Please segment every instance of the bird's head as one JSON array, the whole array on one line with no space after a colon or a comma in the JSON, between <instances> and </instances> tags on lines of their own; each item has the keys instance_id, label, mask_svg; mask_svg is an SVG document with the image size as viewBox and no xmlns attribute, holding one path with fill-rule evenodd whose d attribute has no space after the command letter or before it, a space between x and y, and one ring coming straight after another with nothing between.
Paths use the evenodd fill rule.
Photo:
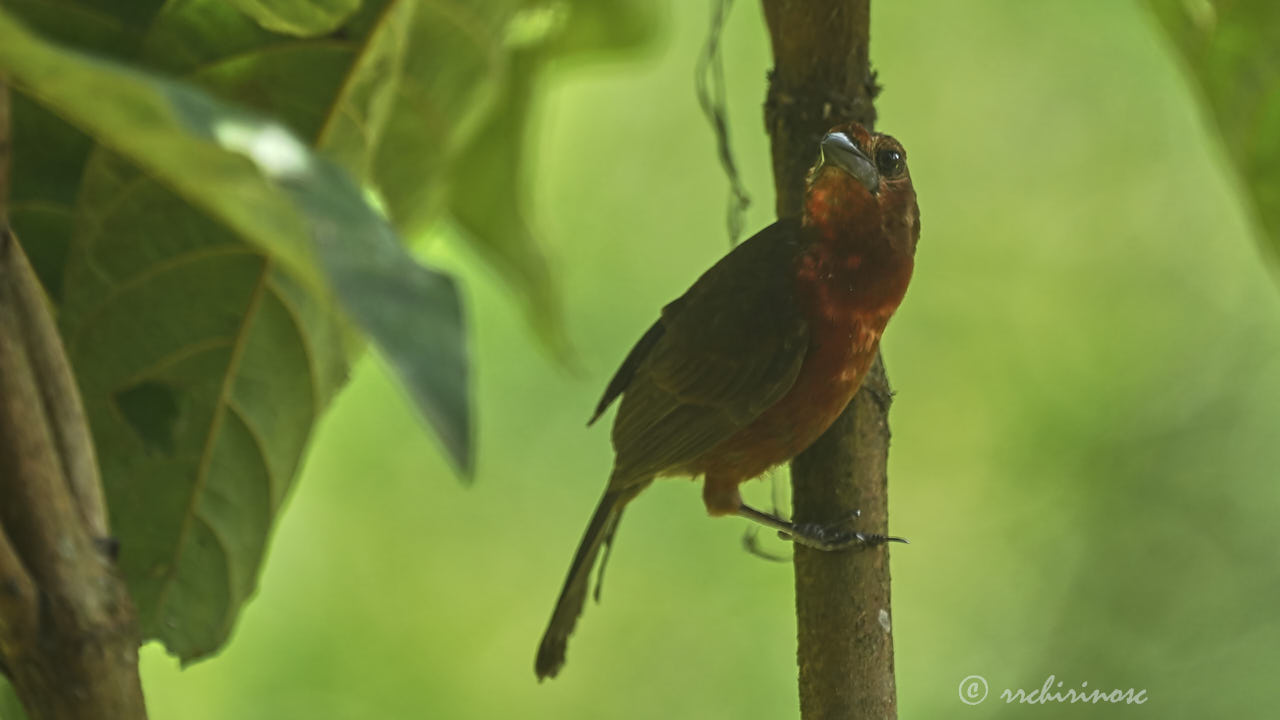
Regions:
<instances>
[{"instance_id":1,"label":"bird's head","mask_svg":"<svg viewBox=\"0 0 1280 720\"><path fill-rule=\"evenodd\" d=\"M919 235L919 212L903 146L891 136L867 131L859 124L850 122L833 128L821 139L819 160L808 176L803 213L803 223L816 227L825 237L835 242L872 242L881 244L883 249L913 256Z\"/></svg>"}]
</instances>

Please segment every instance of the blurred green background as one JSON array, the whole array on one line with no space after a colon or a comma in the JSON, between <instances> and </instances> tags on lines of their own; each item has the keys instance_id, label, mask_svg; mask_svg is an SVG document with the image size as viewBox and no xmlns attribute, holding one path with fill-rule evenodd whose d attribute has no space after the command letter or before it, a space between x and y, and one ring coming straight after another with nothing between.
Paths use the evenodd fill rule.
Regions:
<instances>
[{"instance_id":1,"label":"blurred green background","mask_svg":"<svg viewBox=\"0 0 1280 720\"><path fill-rule=\"evenodd\" d=\"M898 691L902 717L1268 717L1280 655L1280 300L1228 171L1170 52L1140 5L1103 0L1070 3L912 1L873 2L872 57L882 83L880 126L907 146L924 226L914 283L883 344L894 387L891 530L913 541L892 551ZM301 479L273 541L257 596L222 655L182 670L155 645L143 650L143 677L153 718L796 718L792 571L742 552L742 521L705 519L697 488L679 480L659 483L633 506L621 531L602 605L587 608L560 679L538 686L532 671L533 650L611 462L607 427L582 427L616 363L662 307L726 250L726 184L693 92L693 66L709 20L707 3L669 0L663 41L642 59L556 69L539 88L531 139L532 214L562 283L583 372L566 374L538 347L502 282L446 237L428 255L462 275L474 328L479 462L476 486L463 489L381 364L367 359L318 430ZM770 54L759 6L739 1L724 37L733 140L753 202L746 227L760 228L772 219L772 182L760 111ZM1143 706L1008 706L996 697L1003 688L1039 689L1051 674L1068 687L1147 689ZM969 675L985 676L992 695L973 708L960 702L957 686ZM767 505L768 482L748 489Z\"/></svg>"}]
</instances>

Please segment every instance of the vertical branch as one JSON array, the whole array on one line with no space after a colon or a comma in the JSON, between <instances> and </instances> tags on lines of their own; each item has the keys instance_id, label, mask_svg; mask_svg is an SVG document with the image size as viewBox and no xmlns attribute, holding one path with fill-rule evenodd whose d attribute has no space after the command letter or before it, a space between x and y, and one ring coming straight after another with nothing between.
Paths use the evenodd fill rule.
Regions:
<instances>
[{"instance_id":1,"label":"vertical branch","mask_svg":"<svg viewBox=\"0 0 1280 720\"><path fill-rule=\"evenodd\" d=\"M0 662L32 720L136 720L146 716L137 669L138 630L132 603L110 557L105 506L84 412L43 291L8 221L10 125L8 87L0 76Z\"/></svg>"},{"instance_id":2,"label":"vertical branch","mask_svg":"<svg viewBox=\"0 0 1280 720\"><path fill-rule=\"evenodd\" d=\"M877 91L868 61L869 0L763 0L774 60L766 106L766 126L771 138L778 216L783 217L799 215L807 173L817 157L818 142L827 129L840 122L852 120L870 128L877 119L873 103Z\"/></svg>"},{"instance_id":3,"label":"vertical branch","mask_svg":"<svg viewBox=\"0 0 1280 720\"><path fill-rule=\"evenodd\" d=\"M765 109L767 128L771 136L778 216L796 216L800 211L805 175L814 161L820 136L834 124L852 119L870 128L876 119L873 102L877 89L868 63L869 0L763 0L775 62ZM896 706L887 546L831 554L796 546L794 562L798 629L799 688L802 716L808 720L832 718L896 718ZM842 416L817 443L792 462L794 520L830 524L860 509L859 529L865 532L887 533L887 457L889 438L887 415L891 394L882 360L878 357L863 385Z\"/></svg>"}]
</instances>

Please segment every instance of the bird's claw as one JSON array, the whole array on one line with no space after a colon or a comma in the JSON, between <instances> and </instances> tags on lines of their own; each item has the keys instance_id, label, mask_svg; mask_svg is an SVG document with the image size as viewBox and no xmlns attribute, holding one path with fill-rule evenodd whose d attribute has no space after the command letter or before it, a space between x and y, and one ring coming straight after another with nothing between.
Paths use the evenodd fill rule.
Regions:
<instances>
[{"instance_id":1,"label":"bird's claw","mask_svg":"<svg viewBox=\"0 0 1280 720\"><path fill-rule=\"evenodd\" d=\"M826 525L815 523L794 524L790 532L779 531L780 537L811 548L826 551L836 551L848 549L856 546L873 547L892 542L909 543L904 538L876 533L866 533L848 530L841 527L844 523L838 523ZM855 519L861 515L860 511L855 511L850 519Z\"/></svg>"}]
</instances>

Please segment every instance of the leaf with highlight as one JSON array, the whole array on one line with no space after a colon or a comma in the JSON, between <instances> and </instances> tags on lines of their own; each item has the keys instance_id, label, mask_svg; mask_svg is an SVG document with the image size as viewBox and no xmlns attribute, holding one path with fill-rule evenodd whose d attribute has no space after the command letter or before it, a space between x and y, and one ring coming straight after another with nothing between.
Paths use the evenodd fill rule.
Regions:
<instances>
[{"instance_id":1,"label":"leaf with highlight","mask_svg":"<svg viewBox=\"0 0 1280 720\"><path fill-rule=\"evenodd\" d=\"M126 573L147 636L160 638L185 660L198 658L220 647L253 589L271 526L294 476L312 426L341 383L353 343L341 318L348 317L369 334L404 379L464 472L471 468L465 341L455 287L450 279L416 264L348 176L276 123L223 104L186 84L49 45L0 13L0 65L28 98L75 124L99 145L89 153L71 217L59 318L93 428Z\"/></svg>"}]
</instances>

